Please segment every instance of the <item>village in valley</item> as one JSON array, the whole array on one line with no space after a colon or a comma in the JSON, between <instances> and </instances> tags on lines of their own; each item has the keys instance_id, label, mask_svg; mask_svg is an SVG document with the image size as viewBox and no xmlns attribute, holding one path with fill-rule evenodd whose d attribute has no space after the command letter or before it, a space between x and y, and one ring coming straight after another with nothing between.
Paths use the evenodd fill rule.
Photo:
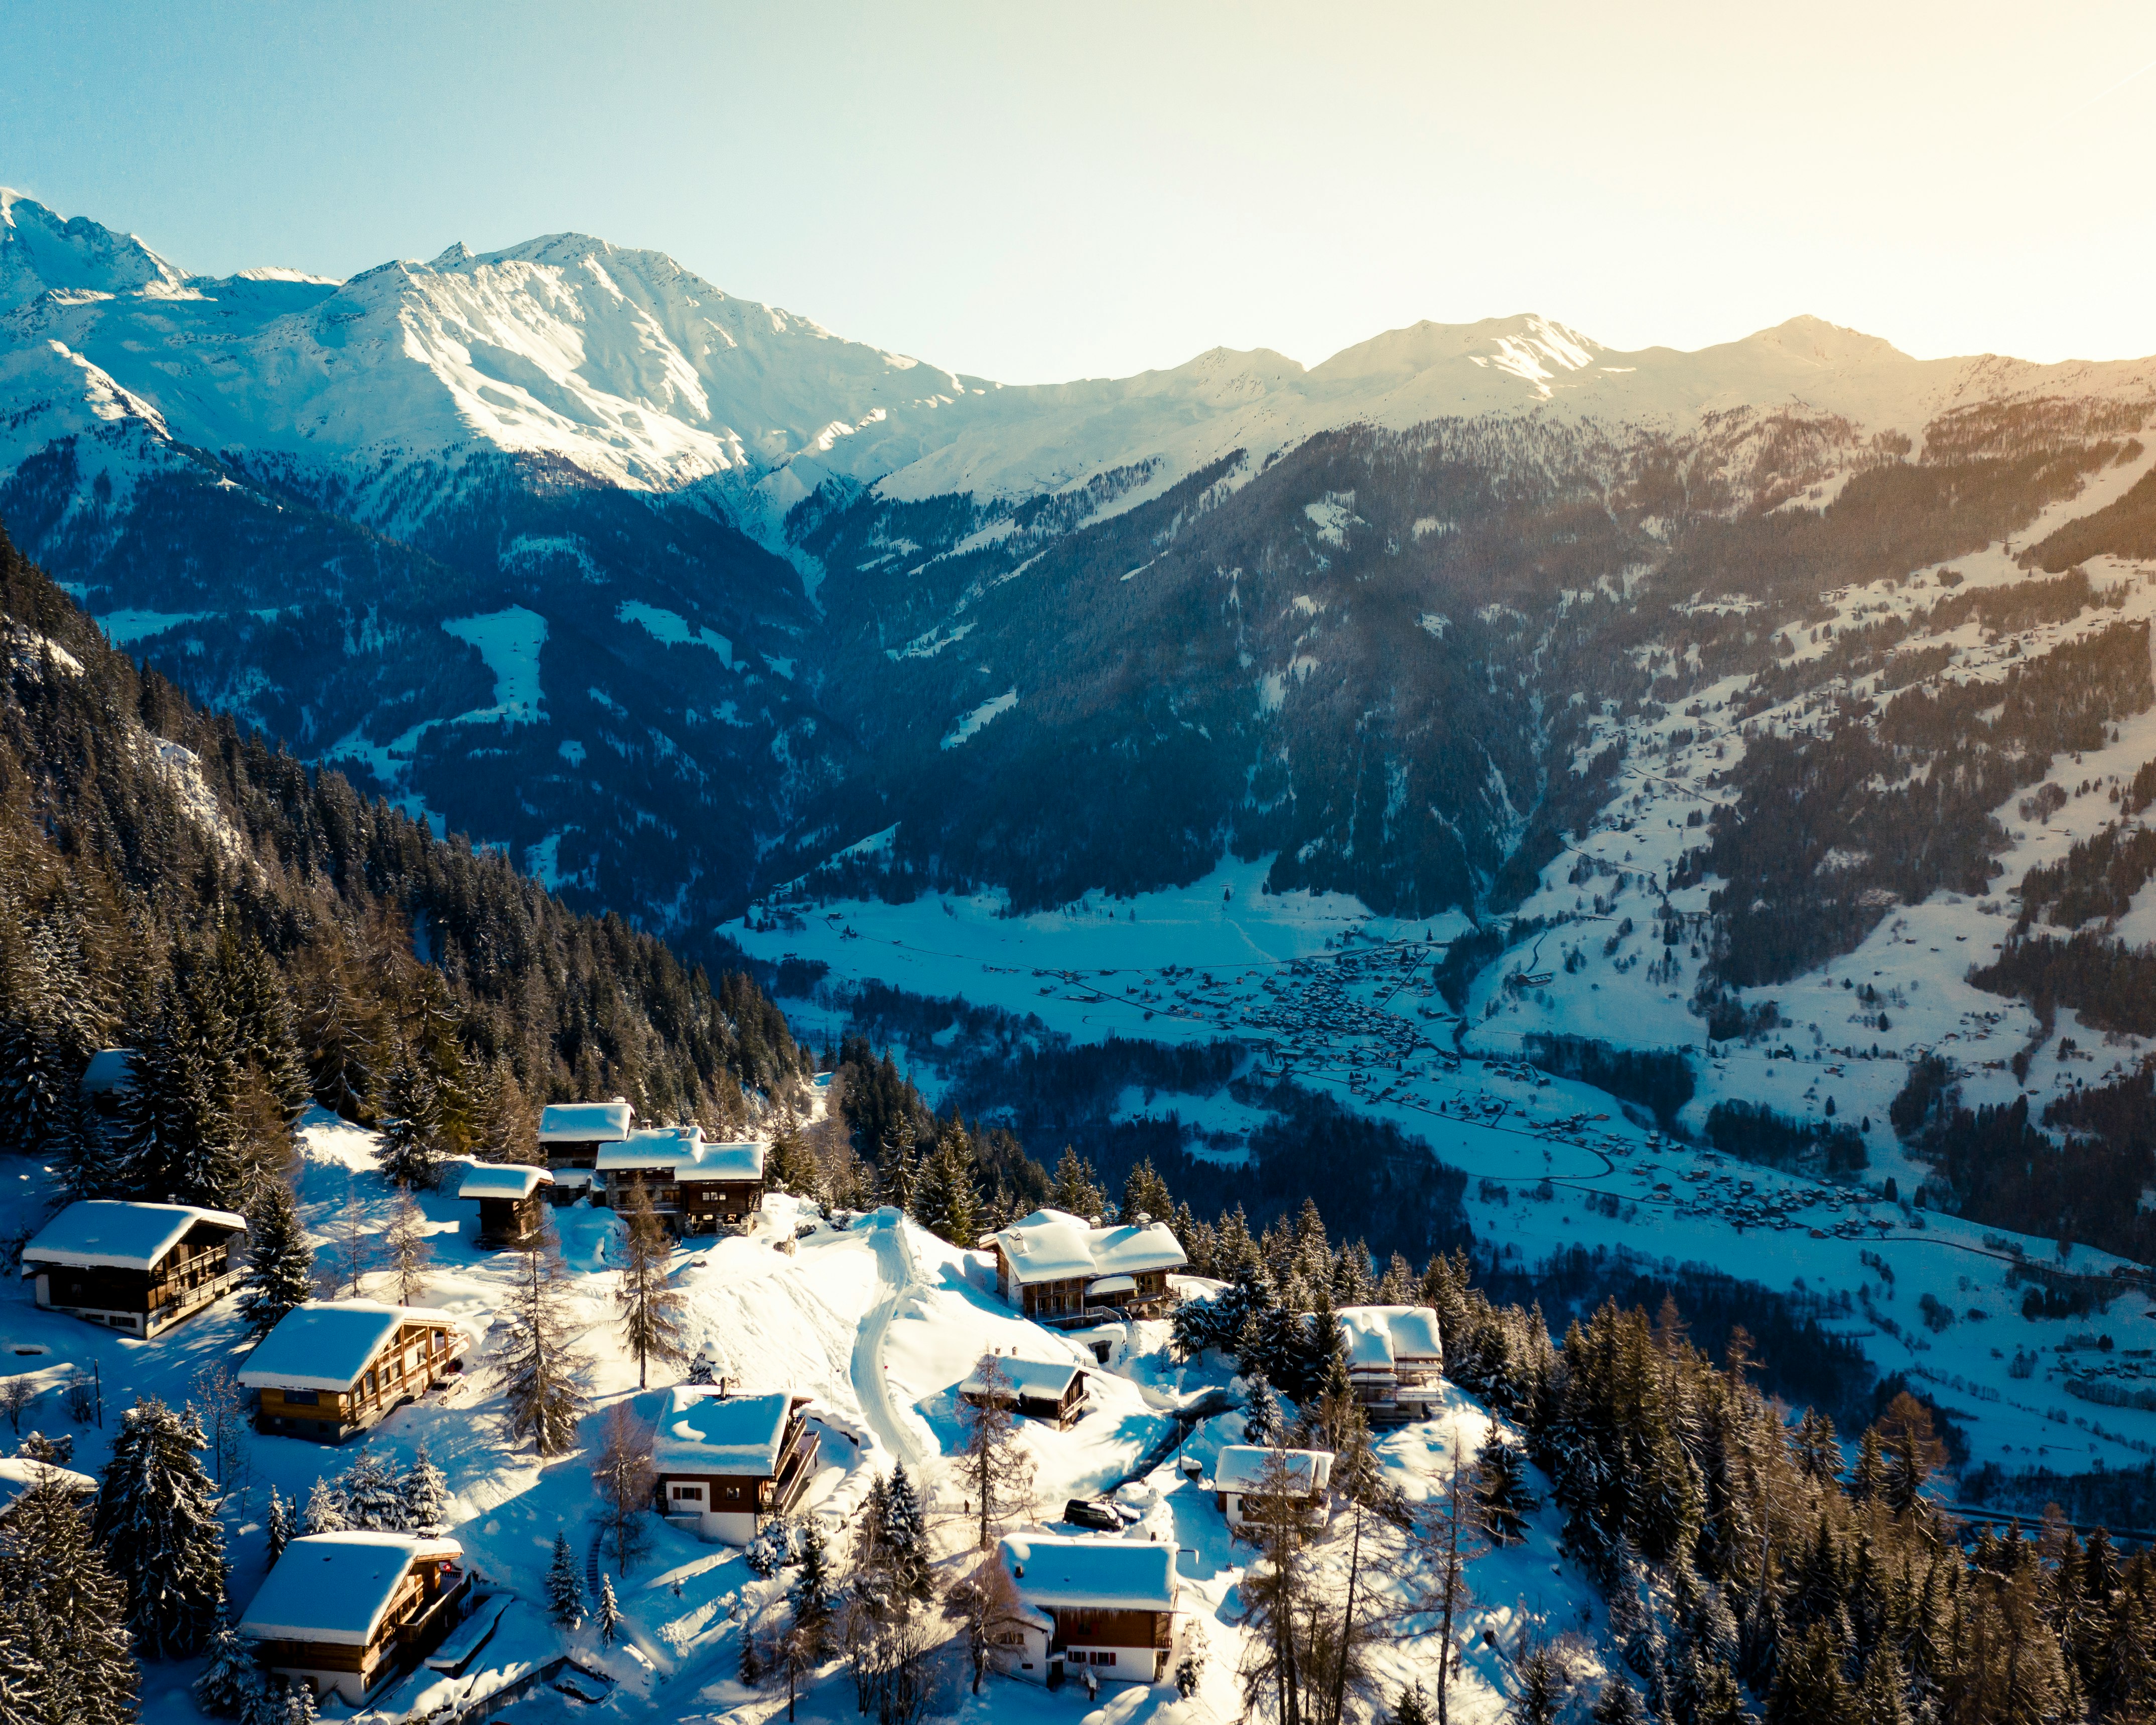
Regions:
<instances>
[{"instance_id":1,"label":"village in valley","mask_svg":"<svg viewBox=\"0 0 2156 1725\"><path fill-rule=\"evenodd\" d=\"M1387 1712L1445 1687L1460 1717L1495 1717L1523 1653L1592 1624L1594 1592L1561 1549L1516 1434L1446 1378L1440 1319L1404 1263L1358 1299L1353 1271L1308 1324L1272 1310L1272 1351L1245 1332L1266 1320L1254 1250L1238 1284L1195 1274L1149 1167L1115 1200L1067 1153L1049 1205L955 1241L922 1223L916 1183L937 1178L935 1153L897 1155L897 1202L850 1209L824 1196L834 1100L828 1072L756 1132L708 1139L698 1126L649 1125L622 1098L544 1107L530 1162L415 1158L407 1132L367 1131L317 1107L300 1119L295 1187L244 1215L196 1205L95 1199L65 1203L21 1245L22 1298L4 1309L22 1459L0 1468L13 1502L141 1495L129 1513L161 1526L179 1616L214 1591L215 1626L196 1657L147 1668L145 1717L533 1722L572 1718L1075 1717L1120 1693L1112 1717L1230 1718L1243 1712L1270 1624L1300 1609L1344 1609L1353 1628L1353 1692ZM1336 1259L1311 1206L1300 1243L1324 1278ZM126 1086L126 1050L94 1061L93 1097ZM1251 1603L1260 1571L1295 1597ZM1434 1556L1438 1528L1476 1571Z\"/></svg>"}]
</instances>

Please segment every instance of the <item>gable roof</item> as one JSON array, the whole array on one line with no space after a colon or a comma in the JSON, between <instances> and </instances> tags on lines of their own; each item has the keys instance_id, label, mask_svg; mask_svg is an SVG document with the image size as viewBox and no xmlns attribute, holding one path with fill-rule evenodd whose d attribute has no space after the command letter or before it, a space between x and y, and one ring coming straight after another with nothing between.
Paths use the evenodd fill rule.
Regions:
<instances>
[{"instance_id":1,"label":"gable roof","mask_svg":"<svg viewBox=\"0 0 2156 1725\"><path fill-rule=\"evenodd\" d=\"M518 1164L475 1163L468 1167L455 1195L460 1199L510 1198L522 1199L530 1197L540 1183L551 1183L554 1176L545 1168Z\"/></svg>"},{"instance_id":2,"label":"gable roof","mask_svg":"<svg viewBox=\"0 0 2156 1725\"><path fill-rule=\"evenodd\" d=\"M1367 1305L1340 1307L1337 1313L1346 1335L1350 1367L1370 1372L1393 1369L1402 1364L1439 1364L1442 1359L1441 1339L1436 1313L1429 1307Z\"/></svg>"},{"instance_id":3,"label":"gable roof","mask_svg":"<svg viewBox=\"0 0 2156 1725\"><path fill-rule=\"evenodd\" d=\"M1059 1399L1084 1368L1072 1362L1056 1363L998 1356L994 1360L1005 1381L1005 1387L1018 1394ZM978 1363L973 1371L959 1387L961 1394L984 1394L988 1390Z\"/></svg>"},{"instance_id":4,"label":"gable roof","mask_svg":"<svg viewBox=\"0 0 2156 1725\"><path fill-rule=\"evenodd\" d=\"M425 1558L461 1558L462 1546L453 1539L382 1532L343 1532L295 1538L266 1576L238 1628L242 1635L259 1638L366 1646L375 1639L392 1599L413 1562Z\"/></svg>"},{"instance_id":5,"label":"gable roof","mask_svg":"<svg viewBox=\"0 0 2156 1725\"><path fill-rule=\"evenodd\" d=\"M1072 1214L1042 1208L993 1236L1020 1283L1121 1276L1181 1267L1188 1260L1171 1229L1163 1222L1095 1228Z\"/></svg>"},{"instance_id":6,"label":"gable roof","mask_svg":"<svg viewBox=\"0 0 2156 1725\"><path fill-rule=\"evenodd\" d=\"M542 1109L537 1135L541 1142L619 1140L629 1136L634 1111L626 1101L618 1099L608 1102L587 1102L550 1105Z\"/></svg>"},{"instance_id":7,"label":"gable roof","mask_svg":"<svg viewBox=\"0 0 2156 1725\"><path fill-rule=\"evenodd\" d=\"M127 1046L99 1049L91 1056L80 1081L80 1088L85 1095L99 1095L133 1086L132 1064L138 1051Z\"/></svg>"},{"instance_id":8,"label":"gable roof","mask_svg":"<svg viewBox=\"0 0 2156 1725\"><path fill-rule=\"evenodd\" d=\"M706 1141L699 1147L693 1162L677 1165L677 1171L683 1178L722 1181L761 1181L765 1175L767 1146L757 1139L720 1142Z\"/></svg>"},{"instance_id":9,"label":"gable roof","mask_svg":"<svg viewBox=\"0 0 2156 1725\"><path fill-rule=\"evenodd\" d=\"M1002 1540L998 1555L1022 1597L1031 1604L1045 1607L1173 1611L1177 1604L1174 1545L1117 1538L1089 1539L1067 1536L1010 1535Z\"/></svg>"},{"instance_id":10,"label":"gable roof","mask_svg":"<svg viewBox=\"0 0 2156 1725\"><path fill-rule=\"evenodd\" d=\"M80 1267L107 1267L150 1270L198 1223L208 1222L244 1233L247 1224L243 1218L232 1213L186 1205L80 1199L66 1206L23 1249L23 1260Z\"/></svg>"},{"instance_id":11,"label":"gable roof","mask_svg":"<svg viewBox=\"0 0 2156 1725\"><path fill-rule=\"evenodd\" d=\"M775 1475L781 1445L796 1399L785 1392L747 1396L724 1394L714 1388L682 1384L673 1387L653 1438L652 1460L658 1471L670 1473L769 1476Z\"/></svg>"},{"instance_id":12,"label":"gable roof","mask_svg":"<svg viewBox=\"0 0 2156 1725\"><path fill-rule=\"evenodd\" d=\"M248 1357L239 1374L241 1384L250 1388L285 1387L344 1391L358 1381L376 1354L393 1338L401 1324L424 1322L455 1327L456 1321L445 1311L357 1301L308 1302L288 1312Z\"/></svg>"},{"instance_id":13,"label":"gable roof","mask_svg":"<svg viewBox=\"0 0 2156 1725\"><path fill-rule=\"evenodd\" d=\"M1245 1494L1258 1491L1273 1450L1263 1445L1235 1445L1222 1447L1214 1469L1215 1491ZM1327 1486L1334 1452L1316 1450L1284 1450L1280 1452L1296 1488L1303 1491L1322 1491Z\"/></svg>"}]
</instances>

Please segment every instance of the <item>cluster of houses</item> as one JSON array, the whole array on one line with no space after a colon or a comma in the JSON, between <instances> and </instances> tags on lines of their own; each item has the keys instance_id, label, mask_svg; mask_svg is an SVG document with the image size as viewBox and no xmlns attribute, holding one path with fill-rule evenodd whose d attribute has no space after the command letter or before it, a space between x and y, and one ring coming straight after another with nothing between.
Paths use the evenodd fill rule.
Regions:
<instances>
[{"instance_id":1,"label":"cluster of houses","mask_svg":"<svg viewBox=\"0 0 2156 1725\"><path fill-rule=\"evenodd\" d=\"M485 1639L463 1625L475 1602L475 1578L453 1538L347 1531L292 1539L239 1624L269 1669L359 1706L389 1676L419 1663L454 1669ZM1045 1208L985 1239L1001 1297L1018 1312L1063 1337L1061 1358L995 1355L957 1387L966 1402L1000 1401L1019 1415L1065 1429L1084 1415L1091 1368L1106 1363L1121 1324L1171 1310L1184 1252L1170 1228L1142 1215L1113 1227ZM484 1250L526 1247L545 1231L545 1205L578 1200L619 1208L639 1183L656 1211L684 1235L737 1226L754 1215L763 1197L763 1147L706 1140L697 1127L638 1128L631 1106L621 1100L547 1107L539 1132L547 1165L470 1164L455 1194L476 1208L470 1237ZM1005 1538L998 1553L1019 1604L1000 1630L994 1663L1012 1677L1054 1682L1071 1673L1151 1683L1168 1676L1179 1604L1174 1547L1146 1539L1034 1531ZM349 1299L311 1301L290 1312L256 1345L240 1372L264 1433L338 1445L459 1372L472 1336L446 1311ZM67 1206L23 1249L38 1305L149 1341L229 1291L243 1277L248 1224L239 1215L187 1205L84 1200ZM686 1383L670 1389L653 1436L654 1508L674 1525L709 1540L742 1544L798 1508L823 1461L806 1394L739 1393L729 1384ZM1442 1394L1442 1348L1435 1313L1424 1307L1343 1307L1351 1382L1374 1425L1425 1419ZM1210 1486L1227 1525L1240 1535L1285 1503L1313 1528L1327 1522L1332 1458L1327 1452L1236 1445L1219 1452Z\"/></svg>"}]
</instances>

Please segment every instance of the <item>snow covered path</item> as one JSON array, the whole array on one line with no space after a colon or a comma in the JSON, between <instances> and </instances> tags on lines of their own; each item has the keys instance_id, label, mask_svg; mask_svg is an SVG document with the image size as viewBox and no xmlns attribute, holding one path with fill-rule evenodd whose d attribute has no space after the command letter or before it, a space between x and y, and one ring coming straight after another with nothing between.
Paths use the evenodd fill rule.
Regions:
<instances>
[{"instance_id":1,"label":"snow covered path","mask_svg":"<svg viewBox=\"0 0 2156 1725\"><path fill-rule=\"evenodd\" d=\"M853 1354L852 1380L864 1414L878 1437L919 1476L924 1470L924 1455L891 1391L885 1365L885 1348L890 1324L916 1279L901 1226L891 1212L877 1214L871 1239L883 1296L859 1326Z\"/></svg>"}]
</instances>

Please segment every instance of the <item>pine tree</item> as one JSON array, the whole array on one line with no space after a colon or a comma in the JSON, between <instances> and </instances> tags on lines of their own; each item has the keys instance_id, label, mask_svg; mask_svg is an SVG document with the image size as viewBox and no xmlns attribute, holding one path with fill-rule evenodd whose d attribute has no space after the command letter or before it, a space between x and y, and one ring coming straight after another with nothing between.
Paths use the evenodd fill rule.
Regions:
<instances>
[{"instance_id":1,"label":"pine tree","mask_svg":"<svg viewBox=\"0 0 2156 1725\"><path fill-rule=\"evenodd\" d=\"M577 1424L587 1404L578 1378L589 1363L577 1347L567 1307L567 1281L550 1226L525 1250L506 1313L513 1329L499 1361L512 1438L531 1437L541 1457L562 1454L574 1445Z\"/></svg>"},{"instance_id":2,"label":"pine tree","mask_svg":"<svg viewBox=\"0 0 2156 1725\"><path fill-rule=\"evenodd\" d=\"M1171 1193L1149 1158L1142 1158L1131 1170L1125 1181L1119 1213L1124 1223L1136 1224L1142 1216L1152 1222L1168 1221L1174 1216L1176 1207Z\"/></svg>"},{"instance_id":3,"label":"pine tree","mask_svg":"<svg viewBox=\"0 0 2156 1725\"><path fill-rule=\"evenodd\" d=\"M921 1170L916 1153L916 1135L910 1116L901 1116L897 1127L896 1142L884 1144L879 1167L882 1204L911 1215Z\"/></svg>"},{"instance_id":4,"label":"pine tree","mask_svg":"<svg viewBox=\"0 0 2156 1725\"><path fill-rule=\"evenodd\" d=\"M311 1490L300 1521L300 1532L305 1536L344 1531L350 1527L337 1493L326 1480L318 1476Z\"/></svg>"},{"instance_id":5,"label":"pine tree","mask_svg":"<svg viewBox=\"0 0 2156 1725\"><path fill-rule=\"evenodd\" d=\"M377 1081L372 1045L361 1022L362 1007L340 971L332 969L327 978L321 1004L308 1021L305 1039L313 1097L321 1106L358 1124L372 1121Z\"/></svg>"},{"instance_id":6,"label":"pine tree","mask_svg":"<svg viewBox=\"0 0 2156 1725\"><path fill-rule=\"evenodd\" d=\"M1391 1725L1432 1725L1432 1720L1421 1684L1418 1681L1402 1690L1399 1700L1393 1711ZM1619 1725L1633 1725L1631 1721L1623 1721ZM1639 1725L1645 1725L1644 1715ZM1598 1713L1596 1717L1599 1725L1600 1717Z\"/></svg>"},{"instance_id":7,"label":"pine tree","mask_svg":"<svg viewBox=\"0 0 2156 1725\"><path fill-rule=\"evenodd\" d=\"M421 1305L425 1291L424 1271L434 1254L426 1230L426 1219L408 1185L398 1185L390 1223L384 1235L385 1255L396 1302L408 1307Z\"/></svg>"},{"instance_id":8,"label":"pine tree","mask_svg":"<svg viewBox=\"0 0 2156 1725\"><path fill-rule=\"evenodd\" d=\"M126 1589L91 1538L89 1517L56 1476L35 1480L15 1502L7 1522L0 1525L0 1716L29 1725L134 1725L139 1672L128 1644Z\"/></svg>"},{"instance_id":9,"label":"pine tree","mask_svg":"<svg viewBox=\"0 0 2156 1725\"><path fill-rule=\"evenodd\" d=\"M274 1567L295 1534L293 1506L282 1497L273 1485L270 1490L265 1514L265 1534L269 1564Z\"/></svg>"},{"instance_id":10,"label":"pine tree","mask_svg":"<svg viewBox=\"0 0 2156 1725\"><path fill-rule=\"evenodd\" d=\"M405 1526L403 1502L398 1478L379 1455L364 1450L343 1472L333 1489L346 1527L360 1531L402 1531Z\"/></svg>"},{"instance_id":11,"label":"pine tree","mask_svg":"<svg viewBox=\"0 0 2156 1725\"><path fill-rule=\"evenodd\" d=\"M1476 1497L1481 1523L1493 1543L1502 1547L1517 1544L1526 1537L1526 1517L1540 1502L1527 1484L1525 1459L1521 1451L1494 1431L1477 1455Z\"/></svg>"},{"instance_id":12,"label":"pine tree","mask_svg":"<svg viewBox=\"0 0 2156 1725\"><path fill-rule=\"evenodd\" d=\"M433 1075L424 1060L408 1045L400 1048L384 1087L382 1125L376 1155L384 1175L391 1182L431 1190L439 1183L444 1147L442 1100Z\"/></svg>"},{"instance_id":13,"label":"pine tree","mask_svg":"<svg viewBox=\"0 0 2156 1725\"><path fill-rule=\"evenodd\" d=\"M611 1646L619 1631L622 1619L611 1577L602 1572L600 1578L600 1589L595 1618L597 1630L602 1645Z\"/></svg>"},{"instance_id":14,"label":"pine tree","mask_svg":"<svg viewBox=\"0 0 2156 1725\"><path fill-rule=\"evenodd\" d=\"M139 1647L150 1657L189 1657L206 1645L227 1589L228 1569L214 1489L196 1455L206 1440L191 1412L176 1413L154 1397L138 1403L126 1415L102 1476L94 1523L94 1536L129 1593L128 1625Z\"/></svg>"},{"instance_id":15,"label":"pine tree","mask_svg":"<svg viewBox=\"0 0 2156 1725\"><path fill-rule=\"evenodd\" d=\"M1867 1503L1882 1499L1887 1477L1885 1456L1877 1427L1867 1427L1860 1440L1859 1456L1849 1481L1849 1494L1858 1503Z\"/></svg>"},{"instance_id":16,"label":"pine tree","mask_svg":"<svg viewBox=\"0 0 2156 1725\"><path fill-rule=\"evenodd\" d=\"M796 1578L787 1590L793 1629L814 1663L825 1645L839 1600L839 1590L830 1573L828 1550L819 1522L807 1521L797 1544L798 1564Z\"/></svg>"},{"instance_id":17,"label":"pine tree","mask_svg":"<svg viewBox=\"0 0 2156 1725\"><path fill-rule=\"evenodd\" d=\"M1091 1163L1079 1157L1072 1146L1066 1145L1053 1176L1049 1205L1083 1219L1099 1219L1106 1209L1106 1199Z\"/></svg>"},{"instance_id":18,"label":"pine tree","mask_svg":"<svg viewBox=\"0 0 2156 1725\"><path fill-rule=\"evenodd\" d=\"M932 1557L923 1507L902 1461L896 1464L881 1495L879 1550L894 1595L901 1599L925 1604L933 1597L935 1587Z\"/></svg>"},{"instance_id":19,"label":"pine tree","mask_svg":"<svg viewBox=\"0 0 2156 1725\"><path fill-rule=\"evenodd\" d=\"M1278 1400L1270 1384L1261 1370L1249 1376L1244 1412L1244 1443L1268 1447L1280 1440L1282 1429L1282 1418Z\"/></svg>"},{"instance_id":20,"label":"pine tree","mask_svg":"<svg viewBox=\"0 0 2156 1725\"><path fill-rule=\"evenodd\" d=\"M1823 1623L1812 1625L1799 1645L1781 1662L1769 1698L1765 1716L1766 1725L1847 1725L1851 1715L1851 1697L1842 1668L1841 1656L1832 1628Z\"/></svg>"},{"instance_id":21,"label":"pine tree","mask_svg":"<svg viewBox=\"0 0 2156 1725\"><path fill-rule=\"evenodd\" d=\"M447 1523L453 1502L444 1474L434 1464L424 1440L417 1445L411 1462L397 1485L401 1507L401 1526L408 1531L437 1532Z\"/></svg>"},{"instance_id":22,"label":"pine tree","mask_svg":"<svg viewBox=\"0 0 2156 1725\"><path fill-rule=\"evenodd\" d=\"M313 1295L313 1256L291 1190L281 1179L264 1180L249 1209L249 1271L239 1304L249 1334L258 1340L267 1335L288 1312L305 1303Z\"/></svg>"},{"instance_id":23,"label":"pine tree","mask_svg":"<svg viewBox=\"0 0 2156 1725\"><path fill-rule=\"evenodd\" d=\"M287 1125L297 1120L311 1100L311 1087L288 992L259 940L249 935L242 939L228 924L219 942L218 968L221 1003L234 1027L234 1040L240 1059L254 1070L268 1094L273 1098Z\"/></svg>"},{"instance_id":24,"label":"pine tree","mask_svg":"<svg viewBox=\"0 0 2156 1725\"><path fill-rule=\"evenodd\" d=\"M923 1226L950 1243L970 1249L978 1238L979 1203L968 1136L954 1125L945 1133L923 1167L915 1197L913 1215Z\"/></svg>"},{"instance_id":25,"label":"pine tree","mask_svg":"<svg viewBox=\"0 0 2156 1725\"><path fill-rule=\"evenodd\" d=\"M639 1177L632 1185L624 1211L626 1250L613 1294L626 1344L638 1361L639 1389L647 1386L649 1363L674 1363L685 1356L681 1314L685 1296L669 1282L668 1268L674 1241L654 1211L645 1184Z\"/></svg>"},{"instance_id":26,"label":"pine tree","mask_svg":"<svg viewBox=\"0 0 2156 1725\"><path fill-rule=\"evenodd\" d=\"M577 1561L566 1534L558 1532L546 1583L550 1615L556 1624L572 1632L583 1624L586 1613L583 1583Z\"/></svg>"},{"instance_id":27,"label":"pine tree","mask_svg":"<svg viewBox=\"0 0 2156 1725\"><path fill-rule=\"evenodd\" d=\"M209 1641L207 1665L192 1686L196 1702L203 1712L221 1717L239 1717L259 1678L259 1668L251 1645L241 1638L232 1624L228 1604L221 1600Z\"/></svg>"},{"instance_id":28,"label":"pine tree","mask_svg":"<svg viewBox=\"0 0 2156 1725\"><path fill-rule=\"evenodd\" d=\"M1606 1679L1599 1692L1590 1714L1594 1725L1649 1725L1649 1717L1640 1695L1621 1675L1614 1674Z\"/></svg>"}]
</instances>

